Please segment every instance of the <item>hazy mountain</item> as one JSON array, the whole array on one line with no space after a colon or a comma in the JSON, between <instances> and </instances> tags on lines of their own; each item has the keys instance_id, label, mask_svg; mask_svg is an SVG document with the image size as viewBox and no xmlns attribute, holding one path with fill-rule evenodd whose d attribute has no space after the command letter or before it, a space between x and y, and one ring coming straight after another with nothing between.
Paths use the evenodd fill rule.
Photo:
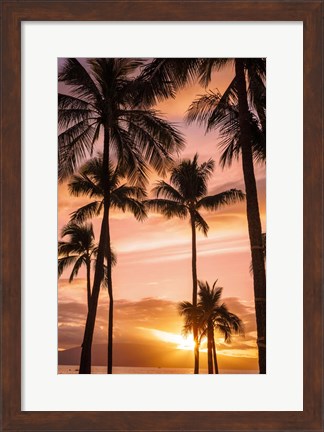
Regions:
<instances>
[{"instance_id":1,"label":"hazy mountain","mask_svg":"<svg viewBox=\"0 0 324 432\"><path fill-rule=\"evenodd\" d=\"M175 368L192 367L193 363L193 353L189 350L176 349L173 343L159 342L159 344L141 343L114 343L114 355L113 362L114 366L143 367L166 367ZM218 354L218 361L220 369L247 369L251 370L258 369L257 359L245 358L237 358ZM77 347L58 352L58 363L61 365L78 365L80 361L81 347ZM93 345L92 356L92 364L95 366L105 366L107 355L107 345ZM200 355L200 368L207 368L207 354L203 351Z\"/></svg>"}]
</instances>

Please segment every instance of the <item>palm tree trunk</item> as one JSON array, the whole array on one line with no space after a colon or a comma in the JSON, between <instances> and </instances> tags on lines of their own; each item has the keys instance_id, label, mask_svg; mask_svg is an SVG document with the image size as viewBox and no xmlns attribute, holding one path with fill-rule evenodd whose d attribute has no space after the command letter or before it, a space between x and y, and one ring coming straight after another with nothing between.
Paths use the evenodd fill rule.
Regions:
<instances>
[{"instance_id":1,"label":"palm tree trunk","mask_svg":"<svg viewBox=\"0 0 324 432\"><path fill-rule=\"evenodd\" d=\"M193 290L193 294L192 303L195 308L197 305L197 263L196 240L196 231L194 218L193 214L190 214L191 227L192 231L192 272ZM195 322L193 325L193 336L195 344L194 345L194 374L199 374L199 352L198 331L198 327Z\"/></svg>"},{"instance_id":2,"label":"palm tree trunk","mask_svg":"<svg viewBox=\"0 0 324 432\"><path fill-rule=\"evenodd\" d=\"M107 258L107 281L109 300L108 323L108 336L107 357L107 374L112 374L113 345L113 300L112 277L112 273L111 252L110 235L109 216L108 212L107 235L107 240L106 244L107 252L106 254ZM110 197L110 186L109 189L109 199Z\"/></svg>"},{"instance_id":3,"label":"palm tree trunk","mask_svg":"<svg viewBox=\"0 0 324 432\"><path fill-rule=\"evenodd\" d=\"M208 365L208 374L213 374L213 364L212 351L213 347L212 343L213 339L213 331L212 322L208 321L207 336L207 345Z\"/></svg>"},{"instance_id":4,"label":"palm tree trunk","mask_svg":"<svg viewBox=\"0 0 324 432\"><path fill-rule=\"evenodd\" d=\"M251 138L249 116L244 68L244 64L242 59L236 59L235 64L236 80L238 92L239 114L239 122L241 134L242 162L244 179L246 191L247 215L250 242L252 258L255 305L258 338L259 368L261 374L266 374L266 281L262 242L262 233L257 194L256 183L254 173L252 150L250 136Z\"/></svg>"},{"instance_id":5,"label":"palm tree trunk","mask_svg":"<svg viewBox=\"0 0 324 432\"><path fill-rule=\"evenodd\" d=\"M87 317L84 336L82 346L79 374L91 374L91 352L97 309L100 288L104 273L104 259L106 247L107 233L109 210L109 201L108 190L104 189L104 212L101 227L96 264L93 285L92 293L89 311ZM109 155L109 130L105 126L104 133L103 167L103 177L104 181L108 179Z\"/></svg>"},{"instance_id":6,"label":"palm tree trunk","mask_svg":"<svg viewBox=\"0 0 324 432\"><path fill-rule=\"evenodd\" d=\"M87 253L86 262L86 267L87 285L87 296L88 314L90 309L91 293L91 283L90 279L91 263L90 257Z\"/></svg>"},{"instance_id":7,"label":"palm tree trunk","mask_svg":"<svg viewBox=\"0 0 324 432\"><path fill-rule=\"evenodd\" d=\"M218 363L217 361L216 348L214 336L214 332L213 331L212 338L212 343L213 359L215 367L215 374L219 374Z\"/></svg>"}]
</instances>

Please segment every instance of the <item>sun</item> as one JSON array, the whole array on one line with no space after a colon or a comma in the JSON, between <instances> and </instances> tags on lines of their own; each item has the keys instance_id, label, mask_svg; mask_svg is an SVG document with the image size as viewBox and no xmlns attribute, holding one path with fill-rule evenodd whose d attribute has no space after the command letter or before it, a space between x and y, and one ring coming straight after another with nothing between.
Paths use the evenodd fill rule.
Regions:
<instances>
[{"instance_id":1,"label":"sun","mask_svg":"<svg viewBox=\"0 0 324 432\"><path fill-rule=\"evenodd\" d=\"M184 336L180 336L180 342L178 346L177 345L177 349L186 350L194 350L195 344L194 340L192 335L186 337Z\"/></svg>"},{"instance_id":2,"label":"sun","mask_svg":"<svg viewBox=\"0 0 324 432\"><path fill-rule=\"evenodd\" d=\"M162 331L160 330L153 329L151 330L155 337L165 342L173 343L176 345L176 349L187 350L193 350L195 344L192 335L185 336L178 334L176 334L169 332Z\"/></svg>"}]
</instances>

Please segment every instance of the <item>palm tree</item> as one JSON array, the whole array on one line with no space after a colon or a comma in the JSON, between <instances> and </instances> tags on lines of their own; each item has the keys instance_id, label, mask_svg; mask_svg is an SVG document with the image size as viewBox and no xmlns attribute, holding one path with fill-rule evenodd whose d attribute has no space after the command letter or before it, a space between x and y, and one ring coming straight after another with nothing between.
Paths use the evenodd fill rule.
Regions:
<instances>
[{"instance_id":1,"label":"palm tree","mask_svg":"<svg viewBox=\"0 0 324 432\"><path fill-rule=\"evenodd\" d=\"M189 217L191 227L192 239L192 306L197 307L197 265L196 228L200 229L206 237L209 227L200 213L201 209L210 210L216 210L224 206L244 199L244 195L240 190L232 189L213 195L207 195L207 182L214 170L214 161L211 159L199 165L197 153L192 160L184 160L172 169L169 184L162 180L158 181L156 186L153 190L157 198L145 201L149 208L159 212L168 218L178 217L182 219ZM199 359L198 330L196 325L193 325L193 332L195 344L195 364L194 369L195 373L199 373ZM164 198L158 198L161 194Z\"/></svg>"},{"instance_id":2,"label":"palm tree","mask_svg":"<svg viewBox=\"0 0 324 432\"><path fill-rule=\"evenodd\" d=\"M86 269L87 289L87 305L89 311L91 296L91 281L90 277L92 256L96 253L96 246L94 242L94 235L92 223L88 224L84 223L70 222L62 228L61 236L62 238L69 236L69 241L59 241L58 246L58 276L60 277L65 269L73 264L73 267L69 279L70 284L78 274L81 267L85 265Z\"/></svg>"},{"instance_id":3,"label":"palm tree","mask_svg":"<svg viewBox=\"0 0 324 432\"><path fill-rule=\"evenodd\" d=\"M225 342L230 342L233 333L240 334L244 334L244 329L242 321L234 314L229 311L224 303L220 304L220 300L222 288L216 287L217 280L210 289L208 282L204 283L198 280L200 290L198 293L199 301L195 307L191 302L186 301L179 303L178 308L179 314L184 317L185 321L183 329L183 333L186 335L190 333L195 325L197 326L199 335L198 342L200 344L203 337L207 336L208 373L212 375L215 367L215 373L219 374L214 333L215 330L222 334Z\"/></svg>"},{"instance_id":4,"label":"palm tree","mask_svg":"<svg viewBox=\"0 0 324 432\"><path fill-rule=\"evenodd\" d=\"M95 262L98 248L97 244L94 243L94 235L92 223L88 224L72 220L68 224L64 226L61 232L61 237L70 236L69 241L58 241L58 277L61 277L64 270L71 265L73 266L69 279L70 284L78 274L78 273L83 264L86 266L87 294L87 306L89 311L91 296L91 262ZM111 256L113 267L117 262L117 257L113 250Z\"/></svg>"},{"instance_id":5,"label":"palm tree","mask_svg":"<svg viewBox=\"0 0 324 432\"><path fill-rule=\"evenodd\" d=\"M131 211L137 220L142 221L147 217L144 204L141 200L146 197L146 190L137 186L130 186L124 183L121 183L122 177L121 173L110 164L108 180L106 185L103 178L102 155L98 156L89 160L80 168L79 173L73 176L68 186L70 193L74 196L78 196L85 195L94 200L72 213L71 220L82 222L86 219L99 215L104 207L105 190L109 188L110 200L107 205L109 209L117 209L123 211ZM107 286L109 298L108 327L108 350L107 373L112 373L113 341L113 293L112 284L109 286L107 276L105 279ZM108 230L110 223L108 217Z\"/></svg>"},{"instance_id":6,"label":"palm tree","mask_svg":"<svg viewBox=\"0 0 324 432\"><path fill-rule=\"evenodd\" d=\"M265 268L263 256L262 237L262 232L253 161L254 151L249 104L258 117L262 130L266 131L265 103L266 99L265 82L266 63L265 59L245 59L241 58L231 59L226 58L200 59L173 59L162 58L156 59L143 70L142 77L150 83L151 88L156 89L154 93L147 91L147 95L143 92L147 100L160 100L170 95L174 96L177 89L198 77L203 85L207 86L211 79L212 71L218 71L227 65L234 65L235 71L234 78L222 96L220 106L225 104L229 97L235 94L238 101L238 118L240 138L239 147L242 158L242 167L246 191L247 215L253 270L255 306L256 313L259 357L259 369L262 374L266 374L266 287Z\"/></svg>"},{"instance_id":7,"label":"palm tree","mask_svg":"<svg viewBox=\"0 0 324 432\"><path fill-rule=\"evenodd\" d=\"M201 318L200 322L201 328L201 335L207 335L208 367L208 373L213 374L213 362L214 360L215 372L217 375L219 372L217 360L214 332L215 330L224 336L224 341L230 343L232 334L244 334L243 324L239 317L229 311L224 303L220 303L220 300L223 288L215 286L217 285L217 279L211 288L206 280L206 282L198 281L200 291L198 292L199 300L197 307L201 310Z\"/></svg>"},{"instance_id":8,"label":"palm tree","mask_svg":"<svg viewBox=\"0 0 324 432\"><path fill-rule=\"evenodd\" d=\"M175 127L160 118L158 113L150 108L150 104L139 103L139 88L145 88L135 76L143 61L134 59L90 59L85 67L76 59L67 59L59 75L59 80L69 86L70 94L59 94L59 108L58 112L59 128L64 131L59 135L59 177L61 181L74 173L79 164L90 154L103 132L103 176L105 185L109 183L109 162L115 159L119 170L131 180L145 183L149 164L160 174L163 174L173 152L181 149L183 145L182 137ZM91 351L100 287L104 269L104 256L110 256L110 232L108 227L110 194L110 188L106 188L104 192L103 214L92 293L92 299L86 323L80 362L80 373L91 373ZM108 258L107 273L108 288L112 292L111 267L111 260Z\"/></svg>"}]
</instances>

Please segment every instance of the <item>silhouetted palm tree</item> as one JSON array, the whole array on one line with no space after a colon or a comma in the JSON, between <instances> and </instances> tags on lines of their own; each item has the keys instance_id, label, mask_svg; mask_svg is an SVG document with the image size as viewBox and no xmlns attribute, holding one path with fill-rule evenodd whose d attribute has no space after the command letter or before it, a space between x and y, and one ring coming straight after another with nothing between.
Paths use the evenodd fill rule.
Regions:
<instances>
[{"instance_id":1,"label":"silhouetted palm tree","mask_svg":"<svg viewBox=\"0 0 324 432\"><path fill-rule=\"evenodd\" d=\"M65 269L71 265L73 266L69 279L70 284L78 274L78 273L83 264L86 266L87 294L87 305L89 310L91 295L91 262L95 263L98 247L94 242L95 240L92 223L87 224L82 222L70 221L62 230L61 237L70 236L69 241L58 241L58 277L60 277ZM112 251L111 257L113 267L117 262L116 254Z\"/></svg>"},{"instance_id":2,"label":"silhouetted palm tree","mask_svg":"<svg viewBox=\"0 0 324 432\"><path fill-rule=\"evenodd\" d=\"M238 58L234 60L235 72L235 77L227 92L232 91L237 91L238 109L238 116L240 132L240 137L239 141L242 159L242 166L246 192L247 214L248 226L252 258L254 285L254 291L256 315L258 340L257 338L259 354L259 365L260 373L266 374L266 282L262 240L262 232L258 200L253 161L253 139L254 135L252 127L251 116L249 108L248 93L249 93L250 104L258 114L260 123L265 136L265 102L266 98L265 85L265 59L242 59ZM228 96L224 93L224 99Z\"/></svg>"},{"instance_id":3,"label":"silhouetted palm tree","mask_svg":"<svg viewBox=\"0 0 324 432\"><path fill-rule=\"evenodd\" d=\"M146 197L146 190L138 186L130 186L122 182L123 176L118 172L118 168L113 168L112 164L109 165L109 170L108 181L106 185L103 177L102 158L102 154L89 160L80 168L79 173L73 176L68 186L70 193L74 196L78 196L85 195L94 200L72 213L71 220L75 220L81 222L88 218L97 216L101 213L104 206L104 197L105 191L108 187L110 191L110 200L108 204L108 208L131 212L137 220L142 221L146 218L145 204L140 200ZM112 373L113 341L113 286L109 284L106 276L106 281L109 297L108 330L108 358L107 369L108 373ZM108 230L110 223L108 217ZM106 260L109 260L109 255Z\"/></svg>"},{"instance_id":4,"label":"silhouetted palm tree","mask_svg":"<svg viewBox=\"0 0 324 432\"><path fill-rule=\"evenodd\" d=\"M223 335L225 342L230 342L232 334L243 334L243 324L239 317L228 310L225 304L220 302L223 287L216 287L217 279L211 288L206 280L206 282L198 281L200 290L198 291L199 301L197 306L201 311L200 325L201 327L201 335L207 335L208 367L208 373L213 374L213 358L214 356L215 373L218 374L219 372L217 360L216 349L214 334L215 330Z\"/></svg>"},{"instance_id":5,"label":"silhouetted palm tree","mask_svg":"<svg viewBox=\"0 0 324 432\"><path fill-rule=\"evenodd\" d=\"M209 228L207 223L201 215L199 210L216 210L224 206L244 199L244 195L240 190L232 189L213 195L207 195L207 182L213 173L214 165L214 161L210 159L200 165L198 163L198 155L196 154L192 160L183 160L171 170L170 185L164 181L158 181L156 186L153 190L157 198L145 201L149 208L161 213L168 218L178 217L183 219L189 217L191 227L192 239L192 279L193 283L192 300L194 308L197 304L197 269L196 228L200 229L206 236ZM197 328L194 324L193 331L195 346L195 361L194 372L198 374L199 368L199 352ZM164 198L159 198L160 194Z\"/></svg>"},{"instance_id":6,"label":"silhouetted palm tree","mask_svg":"<svg viewBox=\"0 0 324 432\"><path fill-rule=\"evenodd\" d=\"M59 241L58 246L58 276L60 277L65 269L73 265L72 271L69 278L70 284L78 274L81 267L85 265L86 269L87 291L87 305L89 310L91 297L91 281L90 277L92 256L96 253L96 246L94 242L94 235L92 223L84 223L70 222L62 228L61 236L62 238L69 236L69 241Z\"/></svg>"},{"instance_id":7,"label":"silhouetted palm tree","mask_svg":"<svg viewBox=\"0 0 324 432\"><path fill-rule=\"evenodd\" d=\"M240 334L244 334L244 329L243 324L239 317L229 311L224 303L220 303L222 288L216 287L217 280L210 289L208 282L204 283L198 280L200 290L198 293L199 301L195 307L191 302L186 301L179 303L178 308L179 314L184 317L183 334L188 335L196 325L198 332L198 345L200 345L203 337L207 336L208 373L213 375L214 371L213 364L215 367L215 373L219 374L214 333L215 330L221 333L224 337L225 342L230 342L233 333Z\"/></svg>"},{"instance_id":8,"label":"silhouetted palm tree","mask_svg":"<svg viewBox=\"0 0 324 432\"><path fill-rule=\"evenodd\" d=\"M72 96L59 94L59 128L64 130L59 136L59 179L64 179L73 174L81 161L90 154L103 131L103 175L105 184L109 183L109 162L115 159L119 170L131 180L143 183L147 180L147 169L149 163L158 173L162 174L171 158L171 153L182 149L183 141L181 134L171 125L159 117L158 113L140 101L138 90L141 86L138 78L134 78L139 67L143 65L143 60L129 59L90 59L85 67L76 59L68 59L59 74L59 80L70 87ZM103 214L92 293L92 299L86 323L80 362L80 373L91 373L91 350L100 286L104 270L104 255L110 256L110 232L108 227L110 194L110 188L105 188ZM110 259L107 265L107 275L108 287L112 288Z\"/></svg>"},{"instance_id":9,"label":"silhouetted palm tree","mask_svg":"<svg viewBox=\"0 0 324 432\"><path fill-rule=\"evenodd\" d=\"M255 308L256 312L260 373L266 373L266 282L262 243L262 232L256 184L254 172L253 157L255 147L251 122L251 110L257 116L260 123L261 129L265 137L266 125L265 107L266 99L265 83L266 69L266 59L245 59L241 58L231 59L226 58L198 59L178 59L158 58L148 65L142 73L143 79L149 82L151 87L157 90L153 93L147 91L147 95L143 93L148 100L160 100L169 96L174 96L176 90L198 77L203 85L207 86L211 79L212 72L221 70L224 66L233 65L235 69L235 76L229 86L223 94L219 105L223 107L234 94L237 98L238 112L238 121L240 137L238 142L242 157L242 166L246 192L248 226L253 267ZM229 152L227 162L232 157ZM265 156L265 140L263 148Z\"/></svg>"}]
</instances>

